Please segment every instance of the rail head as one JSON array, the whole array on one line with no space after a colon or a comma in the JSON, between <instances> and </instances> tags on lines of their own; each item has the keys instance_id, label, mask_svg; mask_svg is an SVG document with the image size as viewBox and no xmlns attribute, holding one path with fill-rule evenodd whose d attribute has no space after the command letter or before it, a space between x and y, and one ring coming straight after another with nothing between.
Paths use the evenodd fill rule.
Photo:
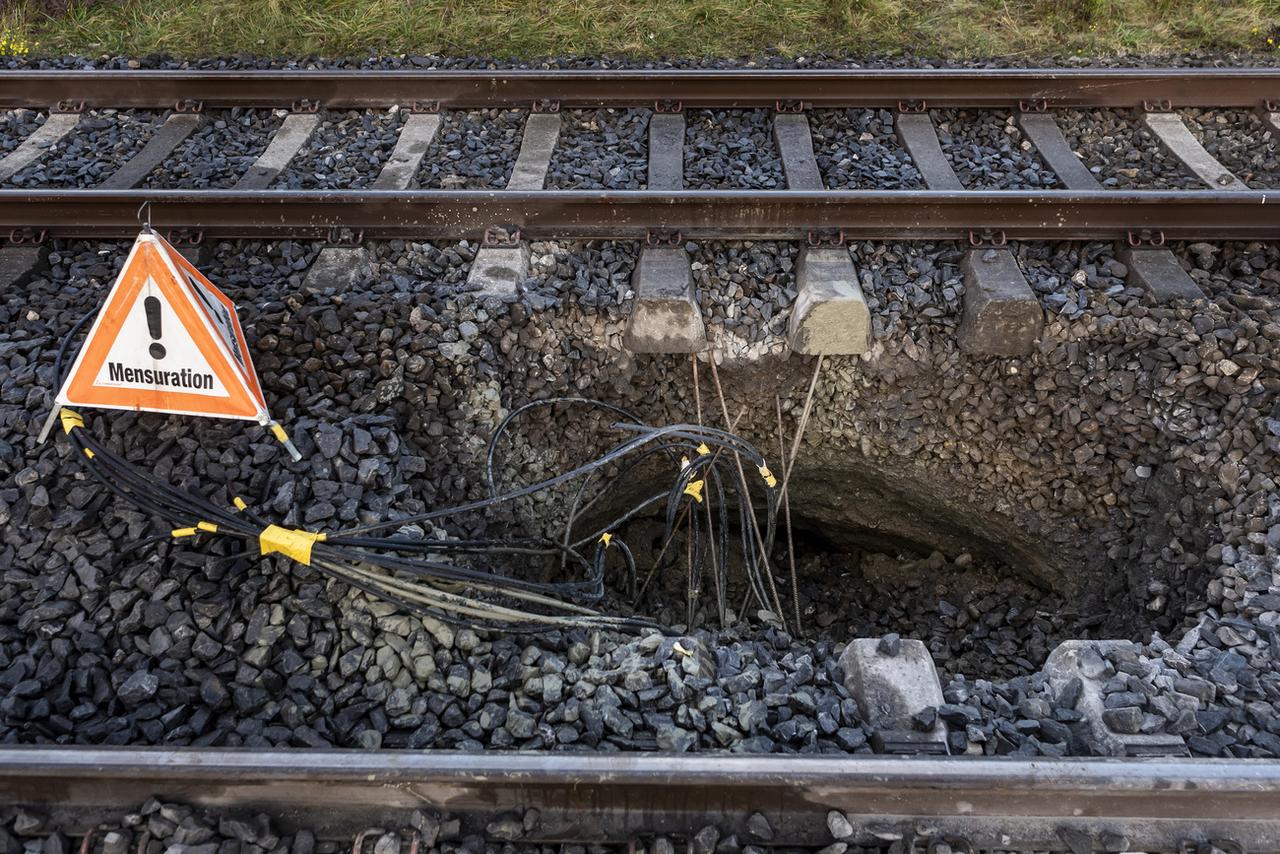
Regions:
<instances>
[{"instance_id":1,"label":"rail head","mask_svg":"<svg viewBox=\"0 0 1280 854\"><path fill-rule=\"evenodd\" d=\"M678 105L683 108L775 107L780 101L812 107L989 107L1047 109L1069 107L1140 107L1145 103L1167 102L1173 107L1259 108L1280 100L1280 68L1172 68L1076 69L1043 68L959 69L810 69L428 70L14 70L0 72L0 107L46 109L60 103L82 104L86 110L97 107L169 109L182 100L209 108L236 107L289 108L301 102L320 108L381 108L417 105L430 109L525 106L551 101L563 107L608 107Z\"/></svg>"}]
</instances>

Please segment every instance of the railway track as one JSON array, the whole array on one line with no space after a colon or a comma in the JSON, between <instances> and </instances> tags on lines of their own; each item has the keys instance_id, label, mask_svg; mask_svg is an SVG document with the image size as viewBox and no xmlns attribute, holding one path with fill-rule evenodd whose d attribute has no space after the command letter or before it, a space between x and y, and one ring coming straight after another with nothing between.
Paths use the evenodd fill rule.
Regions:
<instances>
[{"instance_id":1,"label":"railway track","mask_svg":"<svg viewBox=\"0 0 1280 854\"><path fill-rule=\"evenodd\" d=\"M1179 110L1216 107L1249 112L1277 133L1280 69L1251 70L688 72L7 72L0 75L0 109L37 111L42 122L0 155L0 233L20 252L60 238L116 238L136 233L141 205L174 242L197 246L223 237L320 239L348 250L370 239L469 239L515 256L530 239L641 240L637 306L646 296L645 260L680 255L683 239L764 238L795 241L820 252L853 240L946 239L969 245L964 308L972 353L1028 353L1041 328L1008 332L999 313L982 329L992 284L975 262L1018 240L1117 240L1132 274L1159 300L1203 296L1174 281L1164 243L1180 240L1273 240L1280 236L1274 191L1219 162L1184 125ZM167 750L50 747L0 750L0 800L46 813L65 834L80 835L158 795L240 815L267 811L290 830L305 827L345 844L368 826L399 827L419 807L459 812L481 838L494 814L537 811L540 824L517 841L546 847L583 843L649 846L657 835L683 842L709 824L758 847L821 848L837 843L905 851L985 850L1280 851L1280 765L1269 760L1078 760L620 756L616 754ZM599 107L647 111L644 189L545 189L566 114ZM808 123L817 110L887 110L895 139L920 177L920 189L832 189ZM1199 189L1107 189L1069 141L1064 110L1126 109ZM776 188L686 189L694 110L764 111L783 176ZM436 135L452 113L472 110L517 112L521 144L501 188L420 189L418 179ZM1056 180L1051 188L991 189L966 180L944 146L941 111L1002 111ZM306 156L323 115L339 111L387 111L397 105L401 120L362 185L288 190L277 185ZM281 110L276 131L223 189L144 185L200 128L227 110ZM154 126L147 140L73 188L14 182L85 132L96 112L145 111ZM800 352L862 353L869 345L865 326L858 335L807 346L803 327L791 340ZM1001 294L1000 307L1017 301L1040 321L1042 307L1023 281L1024 295ZM755 812L766 817L772 836L763 839L748 824ZM524 261L503 260L512 293ZM704 345L700 325L680 346L692 351ZM631 349L669 347L636 335ZM833 832L833 809L849 824L849 833ZM1159 747L1186 750L1180 734Z\"/></svg>"},{"instance_id":2,"label":"railway track","mask_svg":"<svg viewBox=\"0 0 1280 854\"><path fill-rule=\"evenodd\" d=\"M707 826L759 849L820 849L835 844L901 851L1149 851L1280 851L1280 763L1191 760L1081 761L972 760L961 762L925 758L681 757L619 757L572 754L363 753L347 751L258 751L11 748L0 750L0 799L42 813L69 835L95 834L82 850L93 851L121 815L156 795L236 817L266 812L286 833L309 828L320 838L350 840L365 829L407 827L415 810L448 812L464 822L463 834L488 835L491 844L528 846L607 845L614 850L652 848L655 837L666 837L680 850L695 850L694 838ZM535 815L514 835L496 835L494 818Z\"/></svg>"},{"instance_id":3,"label":"railway track","mask_svg":"<svg viewBox=\"0 0 1280 854\"><path fill-rule=\"evenodd\" d=\"M35 186L0 189L0 225L15 241L50 236L124 236L135 226L138 205L150 200L155 222L188 240L238 236L481 238L497 227L529 237L661 239L665 236L812 239L1047 239L1268 239L1278 235L1277 219L1263 210L1274 194L1248 188L1180 126L1175 109L1210 107L1254 110L1274 131L1280 97L1280 70L689 71L158 72L13 71L0 75L0 108L53 111L36 140L0 159L0 179L9 180L57 141L76 135L77 113L106 109L146 110L167 117L145 146L95 185L58 190ZM545 190L543 184L565 111L596 107L651 109L648 180L646 190ZM1200 190L1104 190L1073 154L1054 115L1065 108L1128 108L1201 183ZM681 179L686 114L698 109L768 110L785 175L784 190L689 190ZM815 163L806 115L834 107L894 110L897 136L925 180L919 190L828 189ZM397 105L408 113L395 146L371 186L310 191L268 188L307 142L319 111L384 110ZM441 120L451 111L494 108L528 110L521 151L508 184L499 191L414 189L414 176ZM942 153L930 111L956 109L1008 110L1058 182L1053 189L995 190L965 186ZM288 110L288 116L260 159L230 188L195 191L136 186L179 147L206 115L230 108Z\"/></svg>"}]
</instances>

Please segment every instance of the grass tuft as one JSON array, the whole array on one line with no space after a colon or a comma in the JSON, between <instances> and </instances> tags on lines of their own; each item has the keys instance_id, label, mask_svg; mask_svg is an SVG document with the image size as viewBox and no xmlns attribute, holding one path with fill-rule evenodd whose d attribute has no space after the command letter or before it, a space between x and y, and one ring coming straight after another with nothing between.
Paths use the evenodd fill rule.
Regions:
<instances>
[{"instance_id":1,"label":"grass tuft","mask_svg":"<svg viewBox=\"0 0 1280 854\"><path fill-rule=\"evenodd\" d=\"M538 0L119 0L0 0L0 54L22 45L41 54L168 54L185 57L240 54L351 57L379 54L475 54L509 59L572 55L734 57L771 51L793 56L818 52L832 54L914 53L961 58L984 56L1052 57L1071 53L1099 56L1127 53L1170 54L1201 50L1277 52L1280 0Z\"/></svg>"}]
</instances>

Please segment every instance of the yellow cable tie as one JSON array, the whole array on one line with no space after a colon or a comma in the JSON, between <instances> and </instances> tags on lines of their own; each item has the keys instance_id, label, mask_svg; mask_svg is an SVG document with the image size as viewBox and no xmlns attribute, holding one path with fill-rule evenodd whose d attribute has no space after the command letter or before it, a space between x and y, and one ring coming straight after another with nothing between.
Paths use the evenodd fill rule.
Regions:
<instances>
[{"instance_id":1,"label":"yellow cable tie","mask_svg":"<svg viewBox=\"0 0 1280 854\"><path fill-rule=\"evenodd\" d=\"M614 535L611 533L605 532L607 533L602 534L598 542L603 543L606 549L610 546Z\"/></svg>"},{"instance_id":2,"label":"yellow cable tie","mask_svg":"<svg viewBox=\"0 0 1280 854\"><path fill-rule=\"evenodd\" d=\"M197 529L194 527L183 528L173 529L170 534L174 538L181 538L193 536L197 533Z\"/></svg>"},{"instance_id":3,"label":"yellow cable tie","mask_svg":"<svg viewBox=\"0 0 1280 854\"><path fill-rule=\"evenodd\" d=\"M767 465L762 465L757 468L768 486L768 487L773 488L777 486L777 478L772 474Z\"/></svg>"},{"instance_id":4,"label":"yellow cable tie","mask_svg":"<svg viewBox=\"0 0 1280 854\"><path fill-rule=\"evenodd\" d=\"M218 530L218 526L213 523L205 521L199 521L196 526L199 530L212 533L216 533Z\"/></svg>"},{"instance_id":5,"label":"yellow cable tie","mask_svg":"<svg viewBox=\"0 0 1280 854\"><path fill-rule=\"evenodd\" d=\"M700 443L696 450L700 456L705 456L711 454L711 449L704 443Z\"/></svg>"},{"instance_id":6,"label":"yellow cable tie","mask_svg":"<svg viewBox=\"0 0 1280 854\"><path fill-rule=\"evenodd\" d=\"M288 442L289 438L287 433L279 423L273 422L270 426L270 430L276 439L282 443Z\"/></svg>"},{"instance_id":7,"label":"yellow cable tie","mask_svg":"<svg viewBox=\"0 0 1280 854\"><path fill-rule=\"evenodd\" d=\"M312 545L317 541L324 541L326 534L298 529L289 529L274 525L269 525L259 535L260 552L263 556L275 553L281 553L304 565L310 565Z\"/></svg>"},{"instance_id":8,"label":"yellow cable tie","mask_svg":"<svg viewBox=\"0 0 1280 854\"><path fill-rule=\"evenodd\" d=\"M702 491L705 484L705 480L699 479L690 482L683 491L683 494L688 495L695 499L699 503L703 503Z\"/></svg>"},{"instance_id":9,"label":"yellow cable tie","mask_svg":"<svg viewBox=\"0 0 1280 854\"><path fill-rule=\"evenodd\" d=\"M247 509L247 504L240 496L235 496L232 503L236 508L238 510L243 511Z\"/></svg>"},{"instance_id":10,"label":"yellow cable tie","mask_svg":"<svg viewBox=\"0 0 1280 854\"><path fill-rule=\"evenodd\" d=\"M83 417L74 411L64 407L60 411L60 421L65 433L69 434L74 427L84 427L85 423Z\"/></svg>"},{"instance_id":11,"label":"yellow cable tie","mask_svg":"<svg viewBox=\"0 0 1280 854\"><path fill-rule=\"evenodd\" d=\"M84 448L83 451L85 455L88 459L93 459L95 455L93 451L88 448Z\"/></svg>"}]
</instances>

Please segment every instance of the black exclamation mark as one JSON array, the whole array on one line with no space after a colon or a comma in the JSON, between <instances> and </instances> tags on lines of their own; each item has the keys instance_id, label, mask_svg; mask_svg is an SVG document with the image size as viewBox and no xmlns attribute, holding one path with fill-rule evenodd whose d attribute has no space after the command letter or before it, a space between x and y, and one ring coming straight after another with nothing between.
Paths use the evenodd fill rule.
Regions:
<instances>
[{"instance_id":1,"label":"black exclamation mark","mask_svg":"<svg viewBox=\"0 0 1280 854\"><path fill-rule=\"evenodd\" d=\"M158 340L161 336L161 303L156 297L150 296L144 299L144 309L148 327L151 337L156 340L150 345L149 352L153 359L159 360L164 358L166 354L166 349Z\"/></svg>"}]
</instances>

